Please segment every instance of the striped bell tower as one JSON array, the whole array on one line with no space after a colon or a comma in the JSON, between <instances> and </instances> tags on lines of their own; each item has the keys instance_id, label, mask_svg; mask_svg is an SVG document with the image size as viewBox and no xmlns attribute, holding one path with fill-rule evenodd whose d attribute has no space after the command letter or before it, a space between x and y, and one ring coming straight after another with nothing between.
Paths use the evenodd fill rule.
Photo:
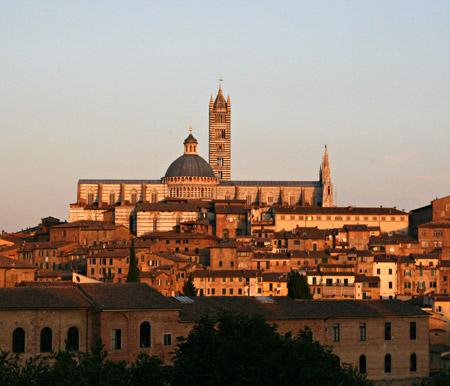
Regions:
<instances>
[{"instance_id":1,"label":"striped bell tower","mask_svg":"<svg viewBox=\"0 0 450 386\"><path fill-rule=\"evenodd\" d=\"M229 94L226 101L223 95L220 83L218 93L216 98L214 101L212 94L211 97L209 107L209 163L216 176L219 180L231 180L231 107L230 98Z\"/></svg>"}]
</instances>

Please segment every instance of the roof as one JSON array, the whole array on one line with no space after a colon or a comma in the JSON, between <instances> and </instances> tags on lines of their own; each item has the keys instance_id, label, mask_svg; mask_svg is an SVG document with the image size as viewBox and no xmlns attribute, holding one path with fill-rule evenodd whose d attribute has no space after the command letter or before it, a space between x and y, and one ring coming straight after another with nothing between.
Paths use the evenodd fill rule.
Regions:
<instances>
[{"instance_id":1,"label":"roof","mask_svg":"<svg viewBox=\"0 0 450 386\"><path fill-rule=\"evenodd\" d=\"M288 280L288 275L285 273L278 273L272 272L262 273L263 281L264 282L287 282Z\"/></svg>"},{"instance_id":2,"label":"roof","mask_svg":"<svg viewBox=\"0 0 450 386\"><path fill-rule=\"evenodd\" d=\"M53 286L51 287L24 287L4 288L0 289L0 309L39 309L82 308L88 308L91 306L87 299L73 286Z\"/></svg>"},{"instance_id":3,"label":"roof","mask_svg":"<svg viewBox=\"0 0 450 386\"><path fill-rule=\"evenodd\" d=\"M381 279L377 276L372 276L360 275L356 275L355 278L355 282L379 282L380 280Z\"/></svg>"},{"instance_id":4,"label":"roof","mask_svg":"<svg viewBox=\"0 0 450 386\"><path fill-rule=\"evenodd\" d=\"M301 207L274 207L273 211L278 214L326 214L347 215L351 214L360 215L405 215L409 214L394 208L376 207L329 207L307 206L303 206Z\"/></svg>"},{"instance_id":5,"label":"roof","mask_svg":"<svg viewBox=\"0 0 450 386\"><path fill-rule=\"evenodd\" d=\"M78 182L79 186L81 184L162 184L162 181L160 179L156 180L141 180L119 179L80 179Z\"/></svg>"},{"instance_id":6,"label":"roof","mask_svg":"<svg viewBox=\"0 0 450 386\"><path fill-rule=\"evenodd\" d=\"M345 224L342 229L345 231L363 231L368 232L369 230L366 224L359 224L357 225Z\"/></svg>"},{"instance_id":7,"label":"roof","mask_svg":"<svg viewBox=\"0 0 450 386\"><path fill-rule=\"evenodd\" d=\"M88 258L126 258L130 256L130 249L122 250L121 250L99 249L101 250L97 250L95 254L88 255Z\"/></svg>"},{"instance_id":8,"label":"roof","mask_svg":"<svg viewBox=\"0 0 450 386\"><path fill-rule=\"evenodd\" d=\"M51 280L53 281L23 281L17 285L20 287L45 287L49 288L54 287L75 287L75 282L66 280L62 281L55 281Z\"/></svg>"},{"instance_id":9,"label":"roof","mask_svg":"<svg viewBox=\"0 0 450 386\"><path fill-rule=\"evenodd\" d=\"M417 228L450 228L450 220L448 219L438 219L423 224L417 225Z\"/></svg>"},{"instance_id":10,"label":"roof","mask_svg":"<svg viewBox=\"0 0 450 386\"><path fill-rule=\"evenodd\" d=\"M209 317L216 317L220 309L230 310L250 315L261 314L267 321L273 321L287 319L298 319L331 318L346 317L350 318L373 317L406 316L428 316L427 313L412 305L398 300L294 300L288 297L273 297L273 302L261 302L253 297L244 297L240 296L230 297L213 296L215 297L195 297L193 303L180 303L180 319L185 322L198 320L203 315L209 313Z\"/></svg>"},{"instance_id":11,"label":"roof","mask_svg":"<svg viewBox=\"0 0 450 386\"><path fill-rule=\"evenodd\" d=\"M396 263L397 261L397 256L388 256L380 255L378 256L374 256L374 263Z\"/></svg>"},{"instance_id":12,"label":"roof","mask_svg":"<svg viewBox=\"0 0 450 386\"><path fill-rule=\"evenodd\" d=\"M192 277L195 278L216 277L220 278L225 277L243 277L245 278L261 276L261 270L198 270L191 273Z\"/></svg>"},{"instance_id":13,"label":"roof","mask_svg":"<svg viewBox=\"0 0 450 386\"><path fill-rule=\"evenodd\" d=\"M227 105L227 103L223 95L222 89L220 85L219 87L219 90L213 105L215 111L216 110L222 110L226 111Z\"/></svg>"},{"instance_id":14,"label":"roof","mask_svg":"<svg viewBox=\"0 0 450 386\"><path fill-rule=\"evenodd\" d=\"M37 269L36 267L30 264L13 259L6 256L0 256L0 268L4 268L11 269L15 268L26 269L33 269L33 270Z\"/></svg>"},{"instance_id":15,"label":"roof","mask_svg":"<svg viewBox=\"0 0 450 386\"><path fill-rule=\"evenodd\" d=\"M189 258L187 257L179 257L180 253L177 253L165 251L157 251L159 252L154 252L154 255L158 256L162 258L170 260L174 262L180 262L189 263Z\"/></svg>"},{"instance_id":16,"label":"roof","mask_svg":"<svg viewBox=\"0 0 450 386\"><path fill-rule=\"evenodd\" d=\"M413 253L409 256L415 259L439 259L439 253Z\"/></svg>"},{"instance_id":17,"label":"roof","mask_svg":"<svg viewBox=\"0 0 450 386\"><path fill-rule=\"evenodd\" d=\"M247 214L249 210L248 209L245 205L215 205L215 213L218 214Z\"/></svg>"},{"instance_id":18,"label":"roof","mask_svg":"<svg viewBox=\"0 0 450 386\"><path fill-rule=\"evenodd\" d=\"M148 239L189 239L194 238L199 239L219 240L218 236L214 236L206 233L192 232L183 232L179 233L174 231L158 231L146 233L140 236L141 238Z\"/></svg>"},{"instance_id":19,"label":"roof","mask_svg":"<svg viewBox=\"0 0 450 386\"><path fill-rule=\"evenodd\" d=\"M139 309L175 309L178 307L168 298L167 298L154 289L143 283L120 283L116 284L80 284L79 288L99 309L106 310Z\"/></svg>"},{"instance_id":20,"label":"roof","mask_svg":"<svg viewBox=\"0 0 450 386\"><path fill-rule=\"evenodd\" d=\"M215 178L214 172L209 164L200 156L196 154L184 154L176 159L169 167L166 172L165 177L191 177L189 176Z\"/></svg>"},{"instance_id":21,"label":"roof","mask_svg":"<svg viewBox=\"0 0 450 386\"><path fill-rule=\"evenodd\" d=\"M332 233L328 230L319 229L316 227L298 227L291 231L286 231L274 232L274 238L283 238L304 239L323 239Z\"/></svg>"},{"instance_id":22,"label":"roof","mask_svg":"<svg viewBox=\"0 0 450 386\"><path fill-rule=\"evenodd\" d=\"M78 247L78 243L74 241L40 241L38 242L31 242L25 243L20 246L20 251L29 251L37 249L56 249L63 248L69 246Z\"/></svg>"},{"instance_id":23,"label":"roof","mask_svg":"<svg viewBox=\"0 0 450 386\"><path fill-rule=\"evenodd\" d=\"M86 220L80 220L78 221L70 222L52 226L51 229L70 228L86 228L94 230L105 230L112 229L112 230L116 229L116 225L111 222L102 221Z\"/></svg>"},{"instance_id":24,"label":"roof","mask_svg":"<svg viewBox=\"0 0 450 386\"><path fill-rule=\"evenodd\" d=\"M281 187L279 186L288 187L320 187L323 185L318 181L247 181L243 180L237 181L239 180L233 181L227 181L221 180L219 182L219 186L268 186Z\"/></svg>"},{"instance_id":25,"label":"roof","mask_svg":"<svg viewBox=\"0 0 450 386\"><path fill-rule=\"evenodd\" d=\"M438 353L449 352L450 350L450 346L449 346L445 344L430 344L429 347L429 351L433 353Z\"/></svg>"},{"instance_id":26,"label":"roof","mask_svg":"<svg viewBox=\"0 0 450 386\"><path fill-rule=\"evenodd\" d=\"M385 233L379 236L371 236L370 239L370 244L373 245L387 245L404 243L411 244L418 244L419 242L410 236L406 234L394 234L390 235Z\"/></svg>"}]
</instances>

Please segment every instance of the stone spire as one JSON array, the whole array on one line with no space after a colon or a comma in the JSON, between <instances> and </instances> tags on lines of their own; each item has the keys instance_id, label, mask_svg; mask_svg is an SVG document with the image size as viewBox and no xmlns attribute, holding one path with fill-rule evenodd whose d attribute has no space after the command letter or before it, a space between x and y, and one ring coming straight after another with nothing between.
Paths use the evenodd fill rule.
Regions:
<instances>
[{"instance_id":1,"label":"stone spire","mask_svg":"<svg viewBox=\"0 0 450 386\"><path fill-rule=\"evenodd\" d=\"M327 207L333 206L333 186L331 180L330 168L328 154L328 149L326 144L325 146L325 151L320 169L320 181L322 185L322 206Z\"/></svg>"}]
</instances>

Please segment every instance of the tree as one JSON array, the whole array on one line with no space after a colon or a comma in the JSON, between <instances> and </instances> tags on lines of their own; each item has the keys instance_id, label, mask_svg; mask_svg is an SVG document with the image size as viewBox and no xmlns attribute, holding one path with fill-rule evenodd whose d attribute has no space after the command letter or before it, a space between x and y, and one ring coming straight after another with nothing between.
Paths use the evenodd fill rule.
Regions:
<instances>
[{"instance_id":1,"label":"tree","mask_svg":"<svg viewBox=\"0 0 450 386\"><path fill-rule=\"evenodd\" d=\"M139 275L140 274L139 269L137 265L137 261L134 244L134 239L132 239L131 242L130 253L129 268L127 277L126 282L140 282Z\"/></svg>"},{"instance_id":2,"label":"tree","mask_svg":"<svg viewBox=\"0 0 450 386\"><path fill-rule=\"evenodd\" d=\"M197 296L198 290L195 286L191 274L189 274L189 278L188 279L184 284L182 291L183 295L186 296Z\"/></svg>"},{"instance_id":3,"label":"tree","mask_svg":"<svg viewBox=\"0 0 450 386\"><path fill-rule=\"evenodd\" d=\"M312 295L308 284L305 276L300 274L295 271L290 271L289 277L287 285L288 291L288 296L294 299L312 299Z\"/></svg>"},{"instance_id":4,"label":"tree","mask_svg":"<svg viewBox=\"0 0 450 386\"><path fill-rule=\"evenodd\" d=\"M372 384L353 369L340 366L339 358L332 353L330 349L313 340L310 330L301 331L296 337L291 334L281 335L276 332L276 326L267 324L261 316L248 316L227 311L222 311L216 320L206 317L202 318L194 327L186 338L178 338L179 342L175 354L171 386L209 385L222 386L261 385L274 386L285 385L334 386L338 385L355 386L367 386Z\"/></svg>"}]
</instances>

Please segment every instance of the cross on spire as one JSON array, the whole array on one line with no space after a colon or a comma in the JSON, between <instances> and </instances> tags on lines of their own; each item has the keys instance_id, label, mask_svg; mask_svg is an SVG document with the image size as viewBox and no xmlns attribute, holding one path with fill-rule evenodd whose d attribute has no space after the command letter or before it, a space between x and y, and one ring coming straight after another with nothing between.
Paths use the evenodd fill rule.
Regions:
<instances>
[{"instance_id":1,"label":"cross on spire","mask_svg":"<svg viewBox=\"0 0 450 386\"><path fill-rule=\"evenodd\" d=\"M220 76L219 77L217 80L219 81L219 87L221 90L221 83L222 83L224 79Z\"/></svg>"}]
</instances>

